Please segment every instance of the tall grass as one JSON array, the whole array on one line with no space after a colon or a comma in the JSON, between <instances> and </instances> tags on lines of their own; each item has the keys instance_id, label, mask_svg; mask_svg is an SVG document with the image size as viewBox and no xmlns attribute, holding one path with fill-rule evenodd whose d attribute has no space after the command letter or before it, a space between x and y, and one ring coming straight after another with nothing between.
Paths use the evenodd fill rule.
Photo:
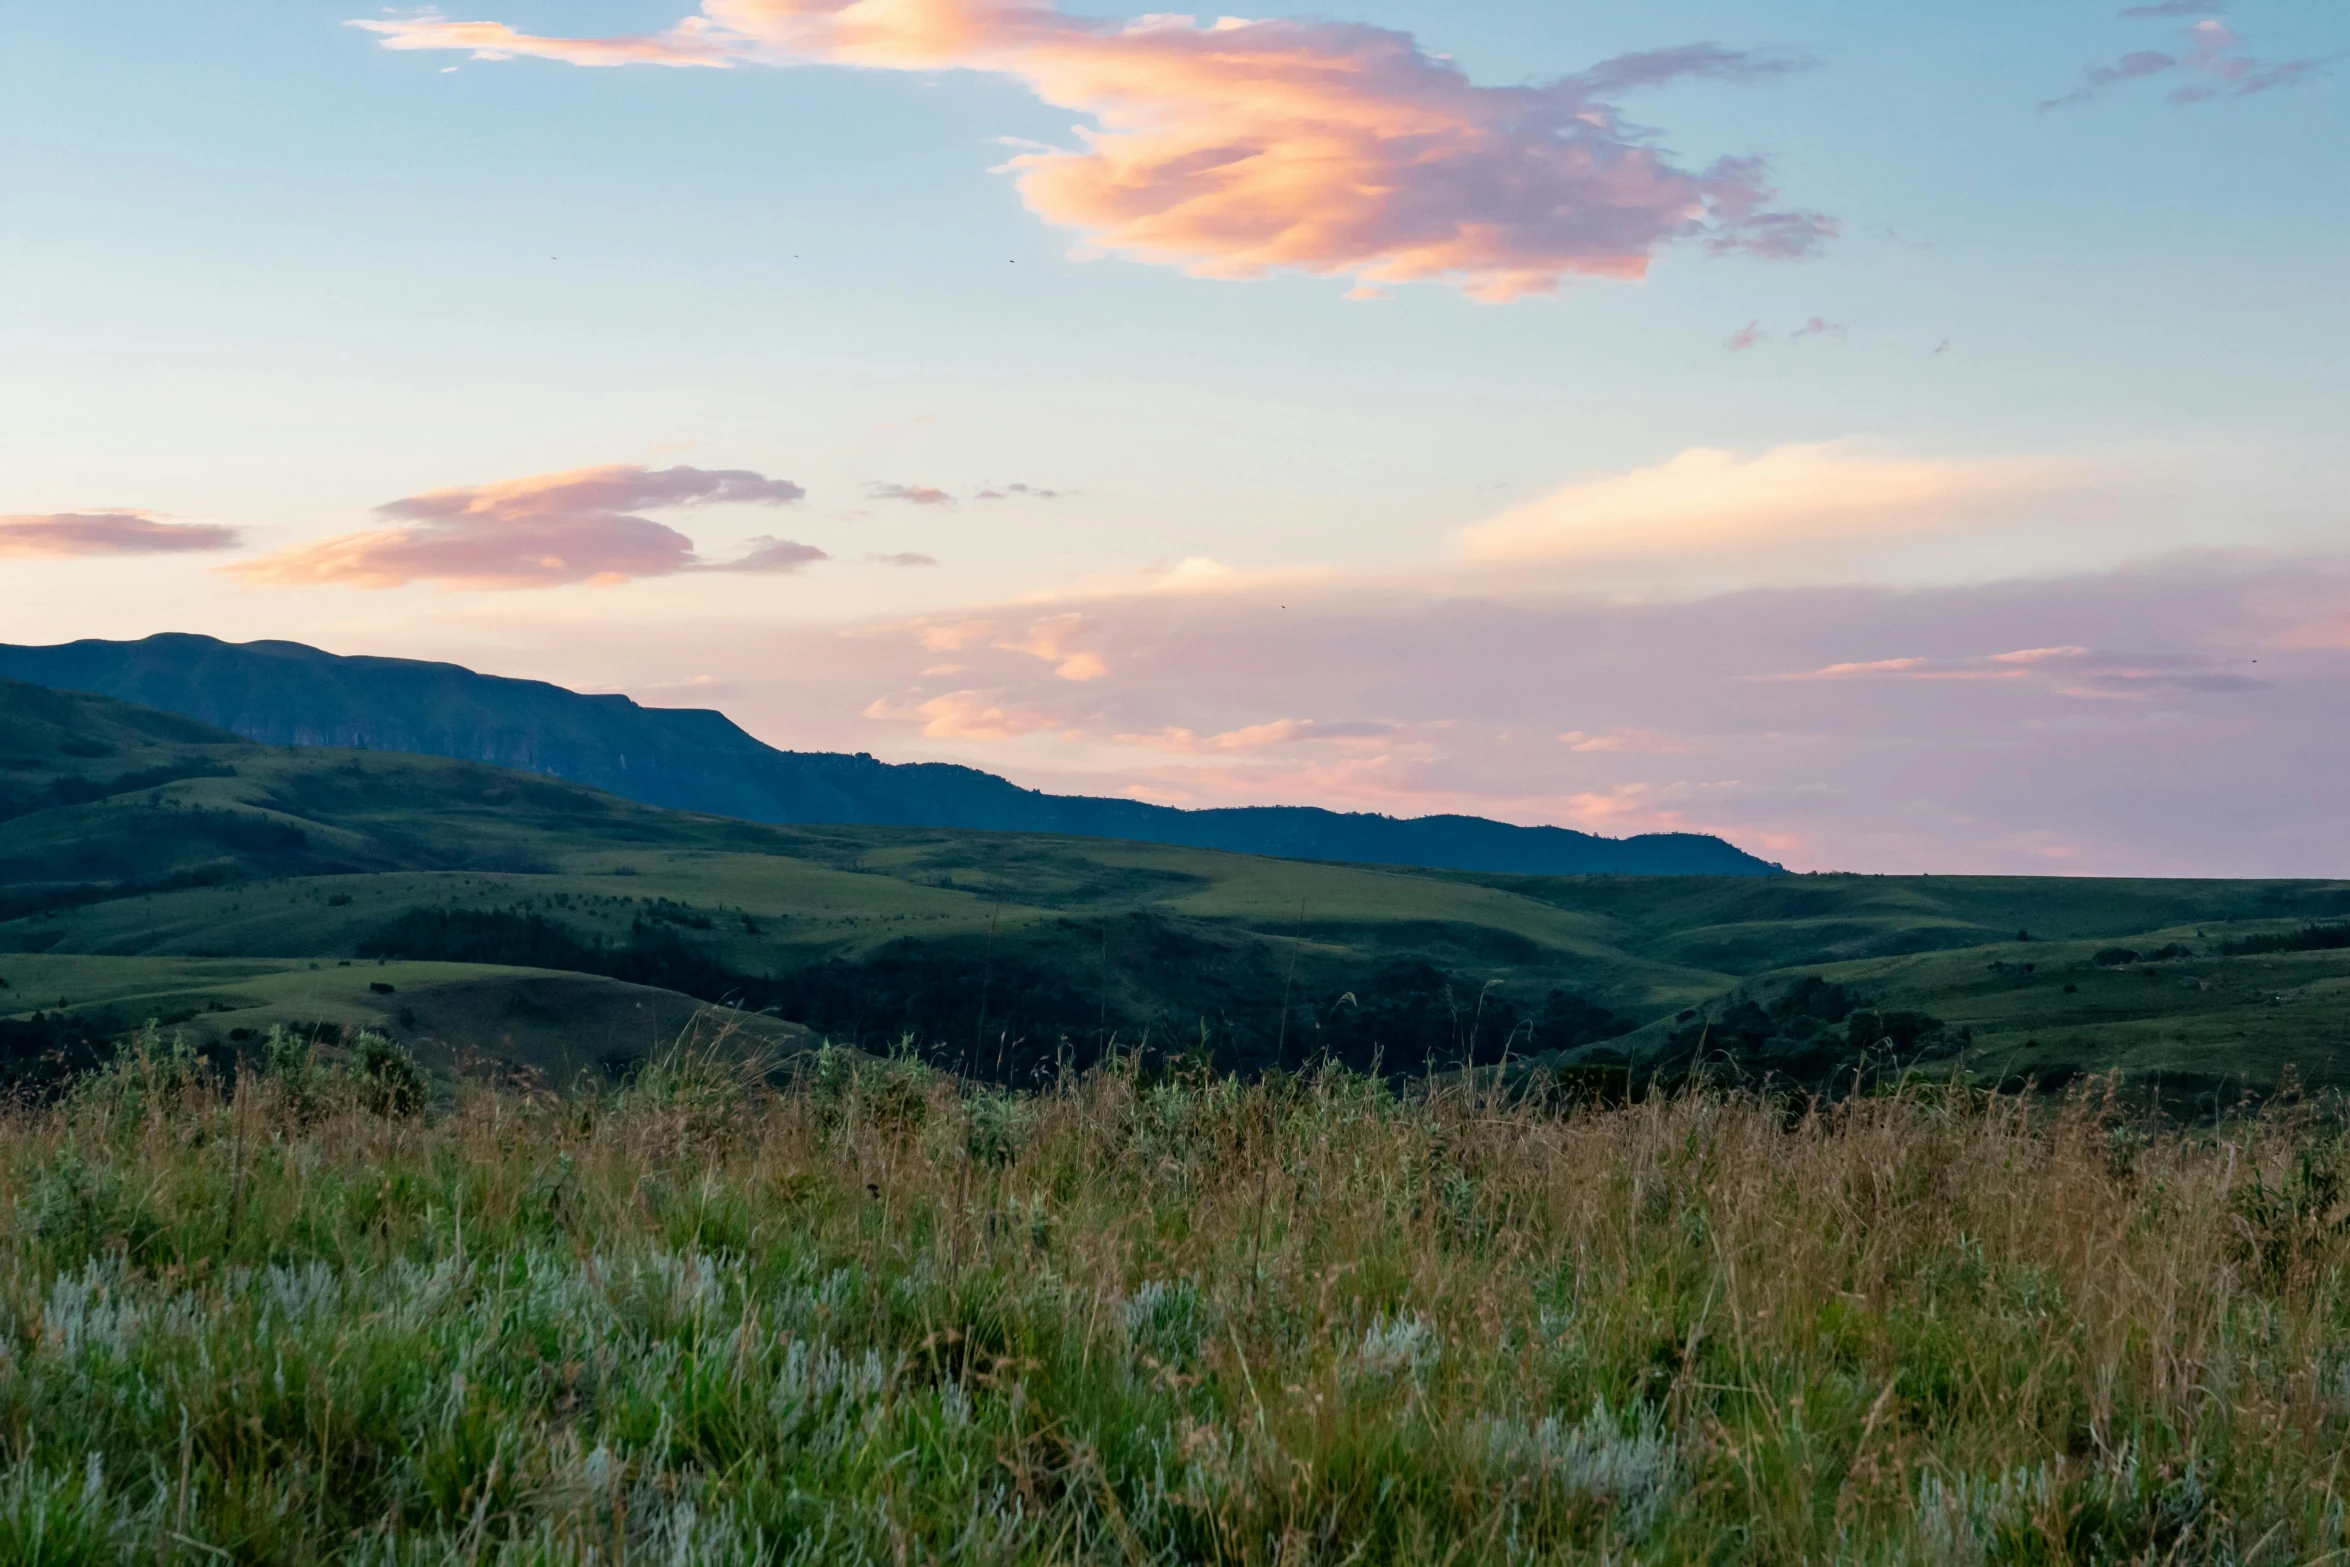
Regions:
<instances>
[{"instance_id":1,"label":"tall grass","mask_svg":"<svg viewBox=\"0 0 2350 1567\"><path fill-rule=\"evenodd\" d=\"M1709 1095L1562 1112L1456 1089L1409 1096L1347 1074L1249 1084L1100 1070L1030 1097L968 1090L909 1065L829 1054L785 1089L690 1056L597 1098L474 1089L435 1110L282 1046L232 1094L185 1059L138 1051L61 1103L0 1122L0 1560L16 1562L1928 1562L2310 1562L2343 1558L2350 1368L2339 1128L2289 1106L2205 1133L2136 1129L2087 1096L2055 1108L1946 1088L1860 1098L1815 1111Z\"/></svg>"}]
</instances>

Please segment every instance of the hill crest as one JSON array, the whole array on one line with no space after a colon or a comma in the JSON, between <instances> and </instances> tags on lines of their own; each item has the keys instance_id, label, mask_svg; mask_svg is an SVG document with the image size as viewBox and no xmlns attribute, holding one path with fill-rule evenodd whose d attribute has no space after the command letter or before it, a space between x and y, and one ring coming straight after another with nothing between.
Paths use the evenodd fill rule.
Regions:
<instances>
[{"instance_id":1,"label":"hill crest","mask_svg":"<svg viewBox=\"0 0 2350 1567\"><path fill-rule=\"evenodd\" d=\"M230 643L206 636L167 632L138 641L87 640L49 646L0 645L0 677L112 697L187 717L261 744L333 746L442 756L551 775L643 803L769 823L933 827L1070 834L1294 858L1508 873L1775 875L1783 870L1714 836L1679 832L1610 838L1559 827L1529 827L1458 814L1403 818L1299 806L1186 809L1115 798L1043 794L981 770L949 763L887 763L865 753L798 752L768 746L713 709L645 708L626 696L579 693L545 682L486 675L450 663L332 654L293 641Z\"/></svg>"}]
</instances>

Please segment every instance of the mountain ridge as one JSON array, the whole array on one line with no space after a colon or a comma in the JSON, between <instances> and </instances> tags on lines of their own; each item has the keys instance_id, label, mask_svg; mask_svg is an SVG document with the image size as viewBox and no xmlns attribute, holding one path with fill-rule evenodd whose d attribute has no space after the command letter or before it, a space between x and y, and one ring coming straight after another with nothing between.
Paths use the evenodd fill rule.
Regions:
<instances>
[{"instance_id":1,"label":"mountain ridge","mask_svg":"<svg viewBox=\"0 0 2350 1567\"><path fill-rule=\"evenodd\" d=\"M713 709L644 707L625 695L580 693L546 682L482 674L452 663L333 654L293 641L234 643L187 633L165 633L136 641L85 640L48 646L0 645L0 676L142 704L270 745L322 745L434 755L547 774L644 803L775 824L880 825L1061 833L1296 858L1491 872L1769 876L1784 870L1709 834L1665 833L1614 839L1557 827L1528 827L1457 814L1401 818L1299 805L1186 809L1107 797L1044 794L976 768L937 762L887 763L866 753L800 752L768 746Z\"/></svg>"}]
</instances>

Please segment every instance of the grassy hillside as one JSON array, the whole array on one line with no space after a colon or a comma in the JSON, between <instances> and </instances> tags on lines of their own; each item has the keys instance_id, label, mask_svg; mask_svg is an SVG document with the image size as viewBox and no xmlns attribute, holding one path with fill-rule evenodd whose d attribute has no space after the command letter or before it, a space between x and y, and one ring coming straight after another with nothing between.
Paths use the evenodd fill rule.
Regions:
<instances>
[{"instance_id":1,"label":"grassy hillside","mask_svg":"<svg viewBox=\"0 0 2350 1567\"><path fill-rule=\"evenodd\" d=\"M576 973L470 964L282 959L226 959L0 954L0 1018L19 1022L62 1013L106 1035L124 1035L153 1022L206 1054L252 1047L278 1029L327 1045L340 1045L369 1032L397 1041L442 1075L490 1075L561 1088L625 1074L686 1038L725 1043L731 1053L786 1062L816 1043L806 1030L777 1019L705 1003L675 992Z\"/></svg>"},{"instance_id":2,"label":"grassy hillside","mask_svg":"<svg viewBox=\"0 0 2350 1567\"><path fill-rule=\"evenodd\" d=\"M437 758L254 745L119 703L0 684L0 751L16 807L0 832L0 951L79 959L297 960L292 975L390 959L596 979L735 1005L875 1049L909 1038L930 1057L980 1075L1023 1081L1122 1044L1201 1053L1225 1067L1294 1066L1320 1058L1405 1071L1503 1059L1664 1064L1705 1058L1813 1078L1876 1039L1869 1018L1914 1013L1895 1043L1995 1072L2046 1076L2117 1066L2203 1082L2273 1084L2288 1064L2312 1082L2350 1082L2350 952L2224 954L2227 941L2350 918L2350 884L1816 875L1774 878L1513 877L1277 860L1168 846L1026 834L864 827L781 828L654 809L562 782ZM0 1009L54 1007L56 985L0 993ZM1820 978L1798 1016L1769 1015L1806 975ZM2176 948L2160 959L2101 965L2098 952ZM503 1035L479 1019L459 1029L480 1049ZM138 1007L108 1001L109 1022Z\"/></svg>"},{"instance_id":3,"label":"grassy hillside","mask_svg":"<svg viewBox=\"0 0 2350 1567\"><path fill-rule=\"evenodd\" d=\"M569 1101L480 1089L428 1113L391 1114L364 1081L296 1055L226 1083L134 1055L49 1108L0 1107L0 1560L31 1563L982 1564L1512 1567L1530 1563L2325 1564L2350 1551L2343 1323L2350 1318L2343 1126L2288 1107L2195 1133L2116 1120L2087 1095L2050 1110L1962 1090L1855 1099L1797 1118L1757 1099L1692 1096L1567 1115L1454 1088L1404 1096L1342 1071L1246 1084L1109 1069L1018 1095L835 1053L779 1090L685 1060Z\"/></svg>"}]
</instances>

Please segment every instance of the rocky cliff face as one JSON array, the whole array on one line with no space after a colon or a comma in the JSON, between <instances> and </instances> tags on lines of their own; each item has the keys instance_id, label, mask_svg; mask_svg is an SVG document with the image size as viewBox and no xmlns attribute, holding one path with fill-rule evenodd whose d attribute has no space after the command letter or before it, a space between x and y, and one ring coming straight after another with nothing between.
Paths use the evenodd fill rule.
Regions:
<instances>
[{"instance_id":1,"label":"rocky cliff face","mask_svg":"<svg viewBox=\"0 0 2350 1567\"><path fill-rule=\"evenodd\" d=\"M622 695L584 695L549 683L485 676L452 664L336 655L289 642L226 643L207 637L167 634L132 642L85 641L46 647L0 646L0 675L54 688L93 692L177 713L263 744L347 747L440 755L556 776L649 804L774 823L848 823L1071 833L1293 857L1536 874L1778 874L1780 869L1715 837L1659 833L1615 840L1553 827L1523 827L1463 815L1406 819L1297 806L1187 811L1129 800L1040 794L978 769L945 764L888 764L865 754L787 752L765 745L713 710L644 708Z\"/></svg>"}]
</instances>

